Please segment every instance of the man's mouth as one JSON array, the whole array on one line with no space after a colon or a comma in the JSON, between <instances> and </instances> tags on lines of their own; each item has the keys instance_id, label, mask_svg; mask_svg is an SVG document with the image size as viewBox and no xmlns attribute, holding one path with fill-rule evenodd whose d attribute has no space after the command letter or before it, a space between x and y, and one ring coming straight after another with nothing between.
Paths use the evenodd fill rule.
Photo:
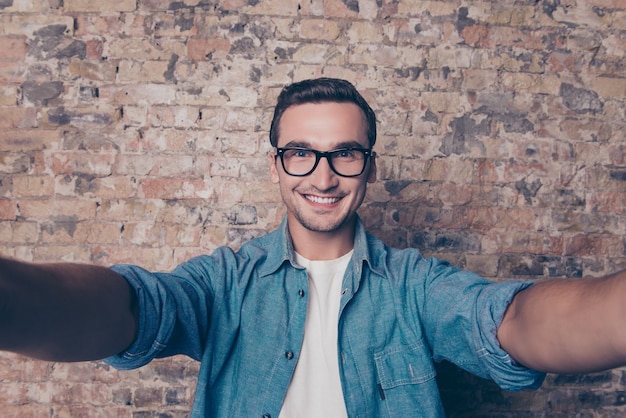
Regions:
<instances>
[{"instance_id":1,"label":"man's mouth","mask_svg":"<svg viewBox=\"0 0 626 418\"><path fill-rule=\"evenodd\" d=\"M324 197L312 195L308 195L303 195L305 199L306 199L314 203L326 205L331 205L339 201L341 199L337 197Z\"/></svg>"}]
</instances>

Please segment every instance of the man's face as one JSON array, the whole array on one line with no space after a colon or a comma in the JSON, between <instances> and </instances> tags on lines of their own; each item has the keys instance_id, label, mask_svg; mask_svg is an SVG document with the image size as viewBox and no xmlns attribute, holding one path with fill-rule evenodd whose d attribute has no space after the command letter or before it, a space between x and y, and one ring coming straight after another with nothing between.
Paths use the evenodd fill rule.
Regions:
<instances>
[{"instance_id":1,"label":"man's face","mask_svg":"<svg viewBox=\"0 0 626 418\"><path fill-rule=\"evenodd\" d=\"M371 158L367 161L364 172L356 177L343 177L333 172L326 158L322 158L313 172L305 177L291 176L284 171L279 158L272 157L271 170L271 180L279 185L282 198L287 208L289 225L292 235L297 228L315 232L340 232L344 229L351 233L355 213L365 197L367 182L375 182L376 176L375 160ZM278 147L296 146L322 151L328 151L346 147L356 147L369 148L365 117L362 111L357 105L350 103L324 102L326 103L309 103L290 107L283 113L279 127Z\"/></svg>"}]
</instances>

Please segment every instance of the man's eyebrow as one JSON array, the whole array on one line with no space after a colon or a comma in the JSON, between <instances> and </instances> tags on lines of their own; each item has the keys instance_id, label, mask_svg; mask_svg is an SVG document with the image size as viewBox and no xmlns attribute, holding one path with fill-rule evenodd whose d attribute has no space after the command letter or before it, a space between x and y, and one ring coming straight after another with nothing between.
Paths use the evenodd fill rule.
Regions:
<instances>
[{"instance_id":1,"label":"man's eyebrow","mask_svg":"<svg viewBox=\"0 0 626 418\"><path fill-rule=\"evenodd\" d=\"M311 147L310 143L302 141L295 140L289 142L283 146L288 148L291 147L304 148L311 149Z\"/></svg>"}]
</instances>

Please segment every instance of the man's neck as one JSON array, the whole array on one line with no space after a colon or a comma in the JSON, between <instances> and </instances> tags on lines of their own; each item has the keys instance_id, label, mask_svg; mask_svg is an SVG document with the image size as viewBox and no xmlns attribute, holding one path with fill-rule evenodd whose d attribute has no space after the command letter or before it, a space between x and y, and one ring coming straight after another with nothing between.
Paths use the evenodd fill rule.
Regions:
<instances>
[{"instance_id":1,"label":"man's neck","mask_svg":"<svg viewBox=\"0 0 626 418\"><path fill-rule=\"evenodd\" d=\"M302 256L310 260L330 260L339 258L351 251L354 247L355 221L353 220L344 225L336 231L326 232L318 232L309 230L305 228L297 222L289 222L289 229L295 251Z\"/></svg>"}]
</instances>

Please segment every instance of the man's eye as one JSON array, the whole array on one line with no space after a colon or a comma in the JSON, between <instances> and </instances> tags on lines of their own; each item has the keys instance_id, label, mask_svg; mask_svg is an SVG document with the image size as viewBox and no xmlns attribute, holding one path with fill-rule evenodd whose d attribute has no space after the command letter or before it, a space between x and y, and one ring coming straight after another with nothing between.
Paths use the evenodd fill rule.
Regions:
<instances>
[{"instance_id":1,"label":"man's eye","mask_svg":"<svg viewBox=\"0 0 626 418\"><path fill-rule=\"evenodd\" d=\"M344 159L351 159L355 158L355 151L346 149L347 150L340 150L336 151L335 157L337 158Z\"/></svg>"},{"instance_id":2,"label":"man's eye","mask_svg":"<svg viewBox=\"0 0 626 418\"><path fill-rule=\"evenodd\" d=\"M309 158L313 155L311 151L310 150L302 149L290 149L292 150L287 150L285 153L285 157L290 158Z\"/></svg>"},{"instance_id":3,"label":"man's eye","mask_svg":"<svg viewBox=\"0 0 626 418\"><path fill-rule=\"evenodd\" d=\"M311 154L310 151L304 150L297 150L295 151L294 152L294 156L302 158L307 157Z\"/></svg>"}]
</instances>

